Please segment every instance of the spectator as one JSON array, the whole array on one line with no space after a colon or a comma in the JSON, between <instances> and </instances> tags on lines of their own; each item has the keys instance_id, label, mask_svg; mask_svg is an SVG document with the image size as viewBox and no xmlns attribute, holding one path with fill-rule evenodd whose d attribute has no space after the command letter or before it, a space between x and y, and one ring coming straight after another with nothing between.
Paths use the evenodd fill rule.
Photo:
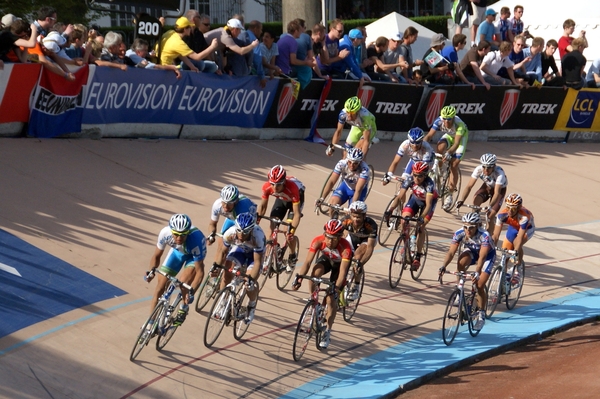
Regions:
<instances>
[{"instance_id":1,"label":"spectator","mask_svg":"<svg viewBox=\"0 0 600 399\"><path fill-rule=\"evenodd\" d=\"M174 29L168 31L163 34L160 42L161 49L160 56L160 63L163 65L175 65L178 58L181 60L181 68L184 70L190 70L196 72L214 73L216 71L215 64L211 62L204 62L204 59L208 57L217 47L217 41L213 39L209 47L199 53L194 52L184 41L184 38L191 35L193 24L185 17L180 17L176 22Z\"/></svg>"},{"instance_id":2,"label":"spectator","mask_svg":"<svg viewBox=\"0 0 600 399\"><path fill-rule=\"evenodd\" d=\"M596 58L592 63L592 64L588 70L586 77L585 87L592 88L596 88L600 87L600 58Z\"/></svg>"},{"instance_id":3,"label":"spectator","mask_svg":"<svg viewBox=\"0 0 600 399\"><path fill-rule=\"evenodd\" d=\"M262 58L263 67L267 72L272 80L275 75L279 76L281 73L281 69L275 65L276 57L279 53L277 43L274 42L274 34L269 30L263 32L262 42L259 47L261 52Z\"/></svg>"},{"instance_id":4,"label":"spectator","mask_svg":"<svg viewBox=\"0 0 600 399\"><path fill-rule=\"evenodd\" d=\"M327 56L326 58L322 56L317 59L318 66L322 74L326 74L331 75L332 69L331 65L344 59L351 53L348 48L341 50L339 48L339 40L343 37L344 31L344 26L341 19L335 19L330 22L329 29L330 27L329 33L325 36L324 43L324 47L327 52Z\"/></svg>"},{"instance_id":5,"label":"spectator","mask_svg":"<svg viewBox=\"0 0 600 399\"><path fill-rule=\"evenodd\" d=\"M418 30L412 26L408 26L404 32L403 37L403 43L399 46L398 51L405 61L407 62L408 66L402 70L403 78L410 84L415 84L412 78L412 74L414 66L419 66L423 64L423 60L417 59L413 60L412 50L411 45L417 40L418 36Z\"/></svg>"},{"instance_id":6,"label":"spectator","mask_svg":"<svg viewBox=\"0 0 600 399\"><path fill-rule=\"evenodd\" d=\"M541 58L542 70L542 74L543 78L542 82L544 86L548 86L555 87L564 86L564 81L558 68L555 61L554 54L558 48L558 44L556 40L552 39L547 42L546 47L543 53ZM552 68L552 72L548 71Z\"/></svg>"},{"instance_id":7,"label":"spectator","mask_svg":"<svg viewBox=\"0 0 600 399\"><path fill-rule=\"evenodd\" d=\"M27 52L21 50L21 47L25 49L34 48L37 44L36 38L37 36L37 26L34 24L29 25L24 21L20 19L17 19L10 23L10 28L6 28L0 31L0 60L3 62L27 62ZM9 53L13 53L14 57L9 57ZM5 17L2 22L6 22Z\"/></svg>"},{"instance_id":8,"label":"spectator","mask_svg":"<svg viewBox=\"0 0 600 399\"><path fill-rule=\"evenodd\" d=\"M260 46L258 46L253 50L252 57L252 62L253 74L256 74L259 78L261 87L265 88L266 82L265 73L262 61L263 61L262 52ZM253 20L249 23L247 32L249 41L252 42L258 39L262 34L262 23L257 20Z\"/></svg>"},{"instance_id":9,"label":"spectator","mask_svg":"<svg viewBox=\"0 0 600 399\"><path fill-rule=\"evenodd\" d=\"M500 42L494 40L494 36L496 29L494 25L494 21L496 16L496 12L492 9L488 9L485 13L485 20L480 23L477 33L476 40L477 45L482 39L488 41L491 45L491 50L497 50Z\"/></svg>"},{"instance_id":10,"label":"spectator","mask_svg":"<svg viewBox=\"0 0 600 399\"><path fill-rule=\"evenodd\" d=\"M226 50L225 54L226 56L225 71L236 76L245 76L250 75L253 61L254 53L258 47L258 45L253 51L242 55L235 52ZM248 46L251 42L247 31L244 27L245 25L243 15L239 14L235 14L232 18L240 21L242 28L239 35L232 40L241 48Z\"/></svg>"},{"instance_id":11,"label":"spectator","mask_svg":"<svg viewBox=\"0 0 600 399\"><path fill-rule=\"evenodd\" d=\"M580 37L573 40L570 46L572 50L567 53L561 60L562 76L567 87L575 89L580 89L585 85L584 77L585 75L584 70L587 61L582 53L586 46L586 41L584 37Z\"/></svg>"},{"instance_id":12,"label":"spectator","mask_svg":"<svg viewBox=\"0 0 600 399\"><path fill-rule=\"evenodd\" d=\"M58 57L66 64L79 66L83 65L82 58L71 59L65 52L64 48L69 42L57 31L51 31L46 37L42 39L42 43L44 47L50 54L54 54Z\"/></svg>"},{"instance_id":13,"label":"spectator","mask_svg":"<svg viewBox=\"0 0 600 399\"><path fill-rule=\"evenodd\" d=\"M390 37L388 43L388 49L384 52L382 60L384 64L388 65L391 64L398 64L399 66L392 71L393 75L398 78L399 83L407 83L402 74L402 68L408 68L408 63L404 59L404 58L399 52L399 47L402 42L403 37L401 33L398 32Z\"/></svg>"},{"instance_id":14,"label":"spectator","mask_svg":"<svg viewBox=\"0 0 600 399\"><path fill-rule=\"evenodd\" d=\"M224 63L224 57L226 52L233 52L241 56L244 56L254 50L259 45L259 41L255 40L245 47L240 45L235 41L241 34L244 27L240 20L233 18L228 21L226 26L209 31L205 35L206 40L209 42L216 40L217 46L217 63L221 72L225 66Z\"/></svg>"},{"instance_id":15,"label":"spectator","mask_svg":"<svg viewBox=\"0 0 600 399\"><path fill-rule=\"evenodd\" d=\"M385 64L383 61L383 57L389 46L389 39L382 36L377 38L374 44L367 48L367 58L371 61L371 65L365 68L366 72L373 81L399 82L398 76L396 75L394 70L402 65L400 63L392 64Z\"/></svg>"},{"instance_id":16,"label":"spectator","mask_svg":"<svg viewBox=\"0 0 600 399\"><path fill-rule=\"evenodd\" d=\"M500 17L496 20L494 24L495 28L495 34L494 41L498 42L505 41L514 42L514 36L512 30L512 26L511 22L509 18L511 14L509 7L502 7L500 13Z\"/></svg>"},{"instance_id":17,"label":"spectator","mask_svg":"<svg viewBox=\"0 0 600 399\"><path fill-rule=\"evenodd\" d=\"M469 18L469 24L472 41L472 46L476 44L475 41L479 42L477 33L480 24L486 19L486 14L487 0L471 0L472 12Z\"/></svg>"},{"instance_id":18,"label":"spectator","mask_svg":"<svg viewBox=\"0 0 600 399\"><path fill-rule=\"evenodd\" d=\"M566 19L563 24L563 34L559 40L558 43L559 56L561 60L567 53L573 50L572 44L571 44L574 39L572 36L576 23L571 19ZM581 30L579 36L580 39L581 37L584 41L584 46L588 47L585 30Z\"/></svg>"},{"instance_id":19,"label":"spectator","mask_svg":"<svg viewBox=\"0 0 600 399\"><path fill-rule=\"evenodd\" d=\"M10 13L5 15L1 18L2 29L7 29L11 27L12 23L21 19Z\"/></svg>"},{"instance_id":20,"label":"spectator","mask_svg":"<svg viewBox=\"0 0 600 399\"><path fill-rule=\"evenodd\" d=\"M87 35L87 30L82 30L76 28L70 33L69 37L69 41L70 45L64 49L67 56L68 56L72 59L77 58L83 58L85 51L84 44L86 43Z\"/></svg>"},{"instance_id":21,"label":"spectator","mask_svg":"<svg viewBox=\"0 0 600 399\"><path fill-rule=\"evenodd\" d=\"M453 6L452 10L450 14L455 25L455 34L462 34L463 28L469 27L469 14L472 14L471 8L471 4L469 0L454 0Z\"/></svg>"},{"instance_id":22,"label":"spectator","mask_svg":"<svg viewBox=\"0 0 600 399\"><path fill-rule=\"evenodd\" d=\"M420 85L424 84L423 77L421 72L420 69L415 69L413 72L413 80L414 80L416 85Z\"/></svg>"},{"instance_id":23,"label":"spectator","mask_svg":"<svg viewBox=\"0 0 600 399\"><path fill-rule=\"evenodd\" d=\"M490 51L491 46L488 41L482 41L475 47L470 48L460 62L459 66L461 71L468 81L477 84L481 84L485 86L488 91L491 86L485 80L481 71L480 67L485 57Z\"/></svg>"},{"instance_id":24,"label":"spectator","mask_svg":"<svg viewBox=\"0 0 600 399\"><path fill-rule=\"evenodd\" d=\"M329 56L326 46L325 48L325 27L321 24L316 24L313 28L311 32L312 45L313 49L313 54L315 58L315 66L313 66L313 77L327 78L327 76L322 74L318 64L320 64L319 60L322 60L328 64Z\"/></svg>"},{"instance_id":25,"label":"spectator","mask_svg":"<svg viewBox=\"0 0 600 399\"><path fill-rule=\"evenodd\" d=\"M527 63L525 65L526 73L531 77L532 77L540 83L544 82L543 81L542 66L542 54L544 46L544 39L541 37L535 37L532 42L532 45L523 49L523 53L525 57L532 59Z\"/></svg>"},{"instance_id":26,"label":"spectator","mask_svg":"<svg viewBox=\"0 0 600 399\"><path fill-rule=\"evenodd\" d=\"M373 65L371 60L367 58L367 47L365 41L367 36L365 27L360 26L355 29L360 31L363 37L364 38L360 40L353 44L355 58L357 63L361 69L361 71L365 72L365 67Z\"/></svg>"},{"instance_id":27,"label":"spectator","mask_svg":"<svg viewBox=\"0 0 600 399\"><path fill-rule=\"evenodd\" d=\"M450 69L454 72L455 76L459 78L463 83L469 85L475 90L475 83L468 80L464 75L459 65L458 52L459 51L463 50L467 43L465 34L460 33L454 35L452 41L452 46L444 46L441 52L442 57L444 57L449 63Z\"/></svg>"},{"instance_id":28,"label":"spectator","mask_svg":"<svg viewBox=\"0 0 600 399\"><path fill-rule=\"evenodd\" d=\"M509 59L513 62L513 70L515 78L524 80L530 85L534 83L535 77L532 75L528 75L525 66L528 63L532 60L532 56L525 56L523 50L526 38L522 35L517 35L514 40L512 49L509 55ZM510 79L505 68L501 68L498 72L498 75L507 79Z\"/></svg>"},{"instance_id":29,"label":"spectator","mask_svg":"<svg viewBox=\"0 0 600 399\"><path fill-rule=\"evenodd\" d=\"M297 21L294 20L288 23L287 28L287 33L283 34L277 43L279 54L276 58L276 64L281 70L283 74L294 77L296 76L295 72L292 69L292 65L301 65L312 66L312 61L308 60L298 60L297 57L298 44L296 40L301 35L301 28Z\"/></svg>"},{"instance_id":30,"label":"spectator","mask_svg":"<svg viewBox=\"0 0 600 399\"><path fill-rule=\"evenodd\" d=\"M301 19L295 19L300 28L300 35L296 38L297 46L296 57L297 61L302 61L306 64L295 64L291 66L301 85L301 89L305 88L311 80L312 76L313 67L316 66L313 53L311 37L306 32L305 20Z\"/></svg>"},{"instance_id":31,"label":"spectator","mask_svg":"<svg viewBox=\"0 0 600 399\"><path fill-rule=\"evenodd\" d=\"M336 62L331 65L333 74L339 76L346 78L346 71L349 71L348 77L360 80L362 84L365 80L370 81L368 75L364 74L357 63L353 48L358 45L364 38L361 31L357 29L352 29L347 36L346 34L339 43L339 50L341 51L347 49L349 50L349 55L342 60Z\"/></svg>"},{"instance_id":32,"label":"spectator","mask_svg":"<svg viewBox=\"0 0 600 399\"><path fill-rule=\"evenodd\" d=\"M112 31L106 32L105 39L103 48L99 59L94 62L100 66L104 66L116 68L126 71L127 67L124 63L123 59L119 58L120 46L122 42L122 38L120 34Z\"/></svg>"},{"instance_id":33,"label":"spectator","mask_svg":"<svg viewBox=\"0 0 600 399\"><path fill-rule=\"evenodd\" d=\"M191 33L189 36L185 36L183 40L188 46L191 49L196 53L200 53L209 47L208 43L205 38L204 34L210 30L210 18L206 15L200 15L198 11L193 9L191 9L186 12L185 17L194 25ZM208 57L204 60L205 64L209 62ZM216 63L212 62L215 64L213 68L216 72ZM204 69L207 69L206 64Z\"/></svg>"},{"instance_id":34,"label":"spectator","mask_svg":"<svg viewBox=\"0 0 600 399\"><path fill-rule=\"evenodd\" d=\"M522 88L521 83L516 80L513 69L514 63L510 60L509 55L512 50L513 45L509 42L501 42L499 50L489 52L484 58L481 64L480 68L483 73L483 76L486 82L493 85L508 85L513 84ZM509 80L498 75L498 71L503 67L506 68L507 75L509 76Z\"/></svg>"},{"instance_id":35,"label":"spectator","mask_svg":"<svg viewBox=\"0 0 600 399\"><path fill-rule=\"evenodd\" d=\"M528 33L530 32L524 30L524 23L522 19L521 19L523 14L524 8L520 5L516 5L513 10L514 14L512 19L510 19L511 26L511 30L513 38L519 35L524 35L525 39L530 38L534 37Z\"/></svg>"},{"instance_id":36,"label":"spectator","mask_svg":"<svg viewBox=\"0 0 600 399\"><path fill-rule=\"evenodd\" d=\"M158 65L147 60L149 52L149 43L145 40L137 37L134 41L130 49L127 50L125 54L125 64L132 67L148 69L155 69L172 70L178 79L181 77L179 70L176 65Z\"/></svg>"}]
</instances>

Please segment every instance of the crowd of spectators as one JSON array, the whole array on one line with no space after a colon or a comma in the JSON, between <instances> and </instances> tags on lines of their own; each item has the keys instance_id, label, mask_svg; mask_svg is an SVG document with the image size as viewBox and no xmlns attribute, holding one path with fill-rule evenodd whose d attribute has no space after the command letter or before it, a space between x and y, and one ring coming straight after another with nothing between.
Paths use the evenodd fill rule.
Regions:
<instances>
[{"instance_id":1,"label":"crowd of spectators","mask_svg":"<svg viewBox=\"0 0 600 399\"><path fill-rule=\"evenodd\" d=\"M573 38L575 22L568 18L564 23L564 35L558 40L534 37L524 30L523 6L515 5L513 18L509 7L502 7L499 15L482 0L465 6L473 7L467 21L459 23L451 44L442 34L433 35L429 49L423 54L413 54L412 45L417 40L419 31L411 25L402 32L391 31L389 35L370 39L367 44L365 27L358 27L346 33L343 20L334 18L327 27L317 23L309 31L303 18L287 22L286 31L279 39L271 31L264 31L261 21L253 20L245 27L242 15L234 15L225 26L210 30L210 17L192 9L176 20L174 28L163 33L156 48L141 38L130 44L125 42L121 34L109 30L103 37L96 29L88 29L84 26L59 23L56 8L42 7L31 24L11 14L3 15L0 36L0 68L6 62L38 62L68 80L75 79L68 65L79 66L90 63L126 71L130 68L159 69L172 70L179 78L181 70L207 74L242 76L257 75L263 88L267 80L279 76L297 79L303 89L314 78L354 79L361 82L372 81L419 85L482 85L488 89L493 85L515 85L523 88L531 86L596 87L600 82L600 59L594 61L586 74L584 69L587 61L583 53L588 44L583 30ZM468 48L466 35L460 33L463 27L469 27L474 39ZM562 68L557 68L554 56L558 49ZM466 46L468 50L461 60L458 55ZM457 23L459 10L456 6L454 18Z\"/></svg>"}]
</instances>

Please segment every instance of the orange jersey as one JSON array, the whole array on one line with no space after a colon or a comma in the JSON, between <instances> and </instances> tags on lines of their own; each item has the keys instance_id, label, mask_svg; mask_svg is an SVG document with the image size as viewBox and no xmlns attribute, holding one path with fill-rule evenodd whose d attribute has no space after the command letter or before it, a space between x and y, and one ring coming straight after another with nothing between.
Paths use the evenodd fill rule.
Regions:
<instances>
[{"instance_id":1,"label":"orange jersey","mask_svg":"<svg viewBox=\"0 0 600 399\"><path fill-rule=\"evenodd\" d=\"M517 230L522 229L526 230L534 225L534 217L532 213L524 207L522 206L514 217L510 217L509 213L508 208L502 209L497 215L497 224L507 224L511 226Z\"/></svg>"},{"instance_id":2,"label":"orange jersey","mask_svg":"<svg viewBox=\"0 0 600 399\"><path fill-rule=\"evenodd\" d=\"M310 252L314 252L321 251L321 255L328 257L332 262L337 263L341 262L343 260L351 260L353 252L352 248L350 244L346 239L340 238L337 246L333 249L328 248L325 242L325 235L321 235L314 238L311 243L309 250Z\"/></svg>"}]
</instances>

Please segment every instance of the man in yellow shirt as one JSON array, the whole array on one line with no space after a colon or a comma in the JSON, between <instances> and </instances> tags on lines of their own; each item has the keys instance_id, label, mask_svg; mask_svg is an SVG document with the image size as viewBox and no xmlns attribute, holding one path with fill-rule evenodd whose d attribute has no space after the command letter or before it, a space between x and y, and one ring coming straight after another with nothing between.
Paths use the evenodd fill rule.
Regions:
<instances>
[{"instance_id":1,"label":"man in yellow shirt","mask_svg":"<svg viewBox=\"0 0 600 399\"><path fill-rule=\"evenodd\" d=\"M212 40L208 48L199 53L194 52L184 41L183 38L189 36L192 32L193 24L185 17L180 17L176 22L174 29L166 32L161 39L160 63L163 65L174 65L178 57L182 61L181 65L182 69L197 72L202 72L213 73L217 71L217 66L214 62L204 59L214 52L217 47L218 43L216 39Z\"/></svg>"}]
</instances>

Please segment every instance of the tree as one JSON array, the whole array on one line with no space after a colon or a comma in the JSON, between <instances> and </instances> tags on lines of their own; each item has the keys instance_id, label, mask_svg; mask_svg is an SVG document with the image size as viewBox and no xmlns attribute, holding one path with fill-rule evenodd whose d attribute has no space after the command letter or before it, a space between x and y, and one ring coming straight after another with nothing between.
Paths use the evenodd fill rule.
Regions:
<instances>
[{"instance_id":1,"label":"tree","mask_svg":"<svg viewBox=\"0 0 600 399\"><path fill-rule=\"evenodd\" d=\"M0 11L2 15L11 13L18 17L25 19L31 22L36 19L37 10L44 6L48 6L56 8L59 21L65 23L80 23L87 26L91 20L99 18L103 13L96 11L90 10L87 1L83 0L30 0L26 1L4 0L0 0Z\"/></svg>"}]
</instances>

